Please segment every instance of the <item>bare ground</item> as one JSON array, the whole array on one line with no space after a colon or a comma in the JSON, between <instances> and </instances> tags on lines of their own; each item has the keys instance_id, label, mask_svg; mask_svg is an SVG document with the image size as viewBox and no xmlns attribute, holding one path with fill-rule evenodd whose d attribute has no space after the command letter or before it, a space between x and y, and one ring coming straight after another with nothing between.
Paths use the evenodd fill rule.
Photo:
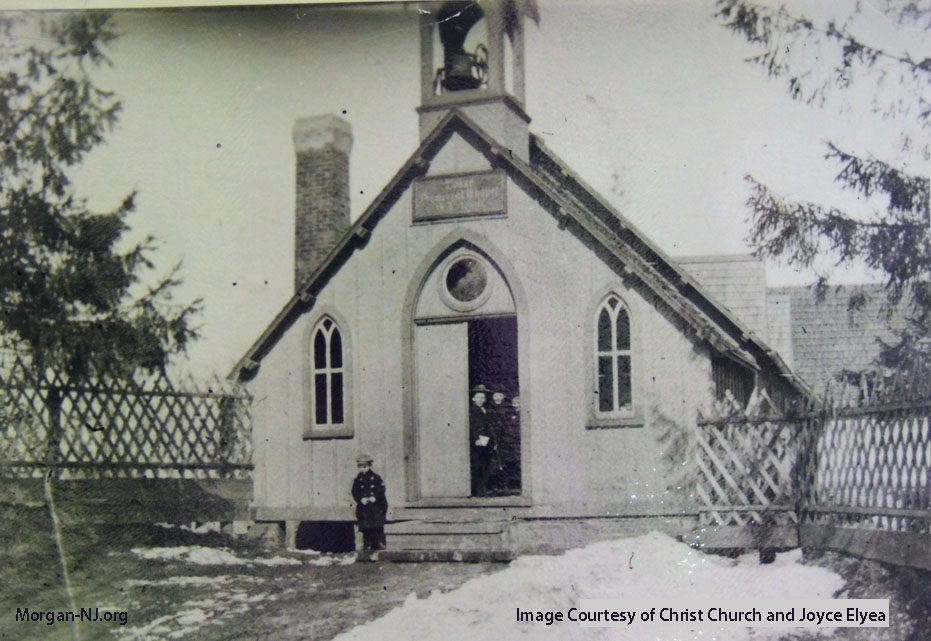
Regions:
<instances>
[{"instance_id":1,"label":"bare ground","mask_svg":"<svg viewBox=\"0 0 931 641\"><path fill-rule=\"evenodd\" d=\"M64 543L77 607L127 612L127 623L98 621L81 623L78 632L82 641L101 639L138 641L151 639L246 640L276 639L325 641L361 623L375 619L401 604L412 592L422 598L434 590L450 591L474 576L503 569L505 564L435 564L349 563L351 556L322 557L267 549L257 542L155 526L92 526L66 508L58 510L65 528ZM72 639L70 623L16 622L17 607L33 611L70 610L48 513L43 506L0 505L0 639ZM808 552L805 563L826 567L842 575L848 583L840 598L891 598L892 624L889 629L838 629L833 639L899 641L928 641L931 637L931 573L900 568L830 553ZM240 564L200 565L176 558L144 559L131 549L196 545L199 551L228 550L244 561ZM269 566L260 563L276 557L301 561L293 564Z\"/></svg>"},{"instance_id":2,"label":"bare ground","mask_svg":"<svg viewBox=\"0 0 931 641\"><path fill-rule=\"evenodd\" d=\"M127 612L127 624L100 621L79 623L81 641L100 639L146 640L151 639L250 640L264 639L325 641L361 623L378 618L401 603L412 592L423 598L434 590L451 590L474 576L503 569L503 564L440 564L338 563L351 561L352 555L318 556L267 549L257 542L156 526L91 526L77 521L65 510L62 517L66 524L64 540L77 607L98 607ZM0 568L0 639L72 639L70 623L45 623L16 621L17 607L33 611L70 610L48 514L44 507L0 506L0 535L3 541ZM269 566L253 563L238 565L200 565L179 559L141 559L131 548L195 546L229 550L242 559L297 559L300 564Z\"/></svg>"}]
</instances>

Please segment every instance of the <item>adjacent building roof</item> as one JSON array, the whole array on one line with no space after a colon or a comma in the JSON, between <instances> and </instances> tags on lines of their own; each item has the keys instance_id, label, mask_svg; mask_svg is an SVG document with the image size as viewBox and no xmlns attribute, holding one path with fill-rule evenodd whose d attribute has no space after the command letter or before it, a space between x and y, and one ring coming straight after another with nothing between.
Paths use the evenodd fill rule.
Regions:
<instances>
[{"instance_id":1,"label":"adjacent building roof","mask_svg":"<svg viewBox=\"0 0 931 641\"><path fill-rule=\"evenodd\" d=\"M820 300L811 287L786 287L769 289L770 294L789 298L792 351L796 373L806 381L816 393L821 393L832 380L843 372L857 372L870 369L879 353L880 339L890 343L895 341L896 331L904 327L905 322L902 308L894 309L889 315L884 311L885 296L881 284L830 287ZM850 306L851 296L862 294L863 305L854 309Z\"/></svg>"},{"instance_id":2,"label":"adjacent building roof","mask_svg":"<svg viewBox=\"0 0 931 641\"><path fill-rule=\"evenodd\" d=\"M317 294L354 251L364 246L370 233L415 178L425 174L431 160L455 132L463 136L494 165L503 168L512 180L538 199L542 206L559 221L560 226L581 237L625 277L638 279L700 339L710 344L715 350L758 370L764 369L782 377L791 388L808 395L808 388L758 335L703 289L696 280L659 249L606 201L578 177L535 136L531 136L529 163L510 153L459 110L452 109L422 143L285 306L233 370L231 377L249 378L262 359L297 318L311 307Z\"/></svg>"},{"instance_id":3,"label":"adjacent building roof","mask_svg":"<svg viewBox=\"0 0 931 641\"><path fill-rule=\"evenodd\" d=\"M702 286L764 340L771 344L769 336L765 264L760 260L750 255L717 255L676 257L678 264L692 274Z\"/></svg>"}]
</instances>

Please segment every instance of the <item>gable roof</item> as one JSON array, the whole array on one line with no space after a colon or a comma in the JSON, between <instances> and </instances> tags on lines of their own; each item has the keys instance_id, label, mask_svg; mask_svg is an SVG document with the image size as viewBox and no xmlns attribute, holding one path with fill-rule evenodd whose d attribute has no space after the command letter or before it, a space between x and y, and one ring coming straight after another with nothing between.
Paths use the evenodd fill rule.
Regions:
<instances>
[{"instance_id":1,"label":"gable roof","mask_svg":"<svg viewBox=\"0 0 931 641\"><path fill-rule=\"evenodd\" d=\"M414 179L425 174L431 161L453 134L457 133L467 140L495 166L503 168L511 179L532 195L558 220L559 226L587 239L620 275L640 280L703 341L708 342L715 350L756 370L770 368L796 390L807 395L809 390L774 352L724 307L712 299L695 280L677 265L595 191L572 172L535 136L531 135L529 163L514 155L490 136L458 109L452 109L436 126L288 302L231 372L230 377L249 378L260 362L298 317L312 307L317 294L355 251L366 244L369 234Z\"/></svg>"}]
</instances>

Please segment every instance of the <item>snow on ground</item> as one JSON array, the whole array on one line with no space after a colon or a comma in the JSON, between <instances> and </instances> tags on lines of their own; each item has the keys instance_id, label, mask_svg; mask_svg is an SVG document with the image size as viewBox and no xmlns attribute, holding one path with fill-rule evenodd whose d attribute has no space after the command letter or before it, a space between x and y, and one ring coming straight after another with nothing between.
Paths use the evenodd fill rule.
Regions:
<instances>
[{"instance_id":1,"label":"snow on ground","mask_svg":"<svg viewBox=\"0 0 931 641\"><path fill-rule=\"evenodd\" d=\"M328 556L323 556L306 561L309 565L320 566L343 565L351 565L355 563L356 559L355 553L350 555Z\"/></svg>"},{"instance_id":2,"label":"snow on ground","mask_svg":"<svg viewBox=\"0 0 931 641\"><path fill-rule=\"evenodd\" d=\"M278 599L278 595L267 592L251 594L239 589L215 591L211 596L186 601L170 614L159 617L145 625L120 627L112 632L125 641L155 641L165 639L194 639L199 637L198 631L205 627L222 628L237 617L246 614L266 602Z\"/></svg>"},{"instance_id":3,"label":"snow on ground","mask_svg":"<svg viewBox=\"0 0 931 641\"><path fill-rule=\"evenodd\" d=\"M434 593L421 600L411 593L403 604L380 619L354 628L334 641L443 640L472 641L526 639L582 640L597 639L675 641L724 639L731 641L777 639L787 631L773 628L716 627L706 623L691 624L693 629L674 629L671 624L637 624L622 628L581 628L578 623L564 622L548 626L543 623L516 622L516 610L565 611L578 606L580 598L596 598L635 602L649 602L685 607L687 602L712 599L725 608L736 601L831 598L845 584L839 576L829 570L801 565L799 551L778 555L775 564L758 565L755 555L733 560L706 555L656 532L644 536L594 544L559 556L526 556L513 561L507 569L469 581L457 589L446 593ZM834 630L795 629L794 633L829 636Z\"/></svg>"},{"instance_id":4,"label":"snow on ground","mask_svg":"<svg viewBox=\"0 0 931 641\"><path fill-rule=\"evenodd\" d=\"M269 566L292 565L298 565L303 562L297 559L281 557L246 559L241 558L228 549L222 548L212 548L201 546L176 546L174 547L132 548L131 552L142 559L153 560L180 561L200 565L243 565L256 564Z\"/></svg>"},{"instance_id":5,"label":"snow on ground","mask_svg":"<svg viewBox=\"0 0 931 641\"><path fill-rule=\"evenodd\" d=\"M258 577L243 575L239 575L203 576L173 576L155 580L139 579L128 579L123 581L123 585L128 588L146 587L155 586L215 586L228 583L234 580L239 583L259 582Z\"/></svg>"}]
</instances>

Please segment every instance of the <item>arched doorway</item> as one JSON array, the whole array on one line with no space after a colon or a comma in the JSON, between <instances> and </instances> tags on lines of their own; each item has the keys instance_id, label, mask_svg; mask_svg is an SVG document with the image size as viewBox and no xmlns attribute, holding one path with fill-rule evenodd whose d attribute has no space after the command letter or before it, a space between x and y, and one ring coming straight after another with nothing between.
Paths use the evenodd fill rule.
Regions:
<instances>
[{"instance_id":1,"label":"arched doorway","mask_svg":"<svg viewBox=\"0 0 931 641\"><path fill-rule=\"evenodd\" d=\"M425 277L413 310L412 371L416 469L418 481L417 496L426 499L474 498L519 495L522 489L518 325L514 296L504 274L490 257L471 244L461 243L442 254ZM480 404L474 390L480 387L486 390ZM485 439L477 439L479 418Z\"/></svg>"}]
</instances>

